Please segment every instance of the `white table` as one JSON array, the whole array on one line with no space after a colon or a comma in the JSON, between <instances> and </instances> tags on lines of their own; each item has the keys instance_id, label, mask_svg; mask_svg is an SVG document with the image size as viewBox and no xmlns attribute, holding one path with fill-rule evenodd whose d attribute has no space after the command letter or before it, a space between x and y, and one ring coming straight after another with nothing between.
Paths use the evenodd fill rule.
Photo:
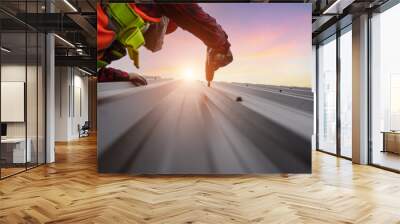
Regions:
<instances>
[{"instance_id":1,"label":"white table","mask_svg":"<svg viewBox=\"0 0 400 224\"><path fill-rule=\"evenodd\" d=\"M4 138L6 139L1 139L2 150L3 152L3 147L13 147L12 150L13 151L12 156L12 163L20 163L31 162L31 139L29 138L26 139L28 144L25 143L25 138ZM25 145L27 145L26 150L25 149Z\"/></svg>"}]
</instances>

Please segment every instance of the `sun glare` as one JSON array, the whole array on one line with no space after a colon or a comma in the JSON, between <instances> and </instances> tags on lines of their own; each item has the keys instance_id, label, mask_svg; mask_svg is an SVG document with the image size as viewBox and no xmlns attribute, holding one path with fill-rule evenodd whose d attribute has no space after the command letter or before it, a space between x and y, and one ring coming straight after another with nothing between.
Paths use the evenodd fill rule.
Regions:
<instances>
[{"instance_id":1,"label":"sun glare","mask_svg":"<svg viewBox=\"0 0 400 224\"><path fill-rule=\"evenodd\" d=\"M194 80L194 74L192 69L186 69L183 74L184 75L184 79L187 80Z\"/></svg>"}]
</instances>

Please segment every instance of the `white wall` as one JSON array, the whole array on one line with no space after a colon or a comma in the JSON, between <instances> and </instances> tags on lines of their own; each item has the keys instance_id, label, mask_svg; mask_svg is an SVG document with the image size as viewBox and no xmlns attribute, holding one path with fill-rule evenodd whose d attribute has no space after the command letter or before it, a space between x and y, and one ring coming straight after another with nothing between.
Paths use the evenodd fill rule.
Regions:
<instances>
[{"instance_id":1,"label":"white wall","mask_svg":"<svg viewBox=\"0 0 400 224\"><path fill-rule=\"evenodd\" d=\"M7 82L1 81L1 106L2 110L1 111L1 122L24 122L24 111L25 104L24 106L25 98L25 82Z\"/></svg>"},{"instance_id":2,"label":"white wall","mask_svg":"<svg viewBox=\"0 0 400 224\"><path fill-rule=\"evenodd\" d=\"M70 82L69 69L68 67L56 67L55 70L55 141L68 141L69 137L68 133L70 128L68 123L69 117L69 110L68 112L69 104L69 86Z\"/></svg>"},{"instance_id":3,"label":"white wall","mask_svg":"<svg viewBox=\"0 0 400 224\"><path fill-rule=\"evenodd\" d=\"M11 64L6 64L1 66L1 81L11 81L26 82L25 78L26 74L26 68L28 73L29 84L36 85L36 82L32 83L29 74L36 74L36 67L30 66L25 67L25 65ZM8 137L25 137L25 122L7 122L7 133ZM35 101L29 97L36 99L36 89L28 88L27 97L28 95L27 103ZM28 113L28 122L36 121L36 114ZM33 124L28 124L28 128L33 126ZM33 90L35 92L30 92L29 90ZM4 110L7 108L2 108L0 109ZM36 107L36 102L35 105L30 105ZM35 128L36 130L36 125Z\"/></svg>"},{"instance_id":4,"label":"white wall","mask_svg":"<svg viewBox=\"0 0 400 224\"><path fill-rule=\"evenodd\" d=\"M44 153L45 143L44 136L45 132L44 127L45 123L44 116L44 102L45 98L44 93L44 75L40 66L38 67L29 65L25 67L25 64L2 64L1 69L1 81L23 82L26 83L26 104L22 108L22 114L26 112L27 120L22 122L7 122L7 137L12 138L24 138L25 134L30 141L31 154L34 162L36 162L36 158L38 158L40 163L44 163ZM2 107L1 110L11 109ZM2 98L7 97L2 94Z\"/></svg>"},{"instance_id":5,"label":"white wall","mask_svg":"<svg viewBox=\"0 0 400 224\"><path fill-rule=\"evenodd\" d=\"M71 133L72 138L78 138L79 136L78 129L78 125L83 125L85 121L88 121L88 79L86 76L82 76L82 73L78 73L78 75L76 74L77 70L75 70L73 86L74 86L73 90L74 90L73 94L75 95L70 97L75 101L70 104L75 106L71 108L72 114L71 125L72 129L70 135Z\"/></svg>"},{"instance_id":6,"label":"white wall","mask_svg":"<svg viewBox=\"0 0 400 224\"><path fill-rule=\"evenodd\" d=\"M3 82L12 81L25 82L26 68L24 63L24 65L12 64L6 65L6 64L1 66L1 81ZM7 123L7 132L8 137L25 137L25 123L23 122L10 122L12 123ZM32 69L32 67L28 67L28 71ZM1 110L5 110L7 108L1 108Z\"/></svg>"},{"instance_id":7,"label":"white wall","mask_svg":"<svg viewBox=\"0 0 400 224\"><path fill-rule=\"evenodd\" d=\"M22 65L14 64L16 65L2 65L1 68L1 81L18 81L25 82L25 65L26 64ZM25 123L23 122L10 122L12 123L7 123L7 137L25 137ZM2 111L6 108L1 108Z\"/></svg>"},{"instance_id":8,"label":"white wall","mask_svg":"<svg viewBox=\"0 0 400 224\"><path fill-rule=\"evenodd\" d=\"M55 115L56 124L55 141L67 141L79 138L78 137L78 124L83 125L88 119L88 78L81 72L78 69L70 67L56 67ZM81 106L81 112L80 114L79 106Z\"/></svg>"}]
</instances>

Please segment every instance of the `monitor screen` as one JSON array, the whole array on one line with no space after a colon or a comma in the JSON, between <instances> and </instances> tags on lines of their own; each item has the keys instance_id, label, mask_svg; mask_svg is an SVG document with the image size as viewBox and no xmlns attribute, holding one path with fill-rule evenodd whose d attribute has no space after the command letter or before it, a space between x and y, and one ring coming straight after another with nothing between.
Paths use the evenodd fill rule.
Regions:
<instances>
[{"instance_id":1,"label":"monitor screen","mask_svg":"<svg viewBox=\"0 0 400 224\"><path fill-rule=\"evenodd\" d=\"M1 123L1 136L7 136L7 124L5 123Z\"/></svg>"}]
</instances>

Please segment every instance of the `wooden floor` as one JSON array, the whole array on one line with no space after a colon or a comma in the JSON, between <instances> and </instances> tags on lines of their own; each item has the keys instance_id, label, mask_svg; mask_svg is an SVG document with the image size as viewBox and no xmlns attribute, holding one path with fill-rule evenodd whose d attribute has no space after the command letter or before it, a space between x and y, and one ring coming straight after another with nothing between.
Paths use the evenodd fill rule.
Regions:
<instances>
[{"instance_id":1,"label":"wooden floor","mask_svg":"<svg viewBox=\"0 0 400 224\"><path fill-rule=\"evenodd\" d=\"M20 167L16 168L13 167L9 168L1 168L1 172L2 178L5 177L21 172L25 171L26 169L25 167L21 168Z\"/></svg>"},{"instance_id":2,"label":"wooden floor","mask_svg":"<svg viewBox=\"0 0 400 224\"><path fill-rule=\"evenodd\" d=\"M400 154L397 154L389 152L374 151L373 158L374 165L375 164L380 165L382 166L391 168L396 170L400 170Z\"/></svg>"},{"instance_id":3,"label":"wooden floor","mask_svg":"<svg viewBox=\"0 0 400 224\"><path fill-rule=\"evenodd\" d=\"M57 145L57 163L37 168L0 181L0 223L174 223L384 223L400 223L400 175L368 166L351 165L351 162L318 152L313 152L313 175L268 175L246 176L149 176L103 175L96 173L96 145L94 136L80 141Z\"/></svg>"}]
</instances>

